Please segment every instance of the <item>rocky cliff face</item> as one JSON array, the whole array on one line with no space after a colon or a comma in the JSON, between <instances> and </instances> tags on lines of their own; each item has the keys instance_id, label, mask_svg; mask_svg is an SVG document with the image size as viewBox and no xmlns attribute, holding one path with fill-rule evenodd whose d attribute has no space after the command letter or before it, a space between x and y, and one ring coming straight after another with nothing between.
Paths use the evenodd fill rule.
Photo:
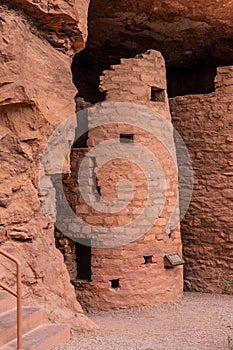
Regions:
<instances>
[{"instance_id":1,"label":"rocky cliff face","mask_svg":"<svg viewBox=\"0 0 233 350\"><path fill-rule=\"evenodd\" d=\"M43 211L39 194L39 183L38 178L40 154L49 136L56 125L74 113L75 109L73 100L75 93L70 71L70 58L60 51L66 52L84 45L86 36L86 14L88 2L83 1L75 7L68 1L10 1L1 5L0 12L1 49L0 54L1 69L0 92L0 144L1 149L0 198L0 243L2 248L11 253L22 261L23 269L23 294L25 303L38 303L45 304L50 314L50 318L64 320L74 312L78 315L74 320L74 327L89 329L93 324L82 314L82 310L76 299L74 291L69 281L69 277L60 252L55 248L54 235L54 228ZM2 280L13 286L15 282L14 267L2 257L0 273ZM78 21L76 15L79 9L83 20ZM62 315L58 309L63 309Z\"/></svg>"},{"instance_id":2,"label":"rocky cliff face","mask_svg":"<svg viewBox=\"0 0 233 350\"><path fill-rule=\"evenodd\" d=\"M54 228L43 211L39 191L38 174L41 151L53 129L74 112L75 108L73 100L76 90L73 85L70 70L71 61L70 56L84 48L87 37L87 23L89 0L5 0L1 0L0 11L0 65L0 138L1 160L0 183L0 245L23 261L24 296L25 302L44 303L52 310L63 306L67 313L75 311L79 316L77 326L85 328L91 326L81 314L82 310L76 301L74 292L69 282L69 277L63 262L63 257L55 247L54 238ZM190 2L183 0L176 1L122 0L92 0L90 5L89 20L89 36L87 51L93 55L96 62L113 63L121 57L131 57L152 48L162 52L169 68L199 65L228 65L233 63L233 47L232 2L228 0L215 1L211 0ZM13 286L12 266L4 260L1 265L1 277ZM88 67L82 77L83 81L93 73ZM93 76L96 83L99 72ZM50 318L56 318L53 310Z\"/></svg>"},{"instance_id":3,"label":"rocky cliff face","mask_svg":"<svg viewBox=\"0 0 233 350\"><path fill-rule=\"evenodd\" d=\"M89 26L89 42L88 46L91 50L95 49L100 57L123 57L136 54L151 48L158 50L163 54L167 65L170 67L204 63L231 64L233 57L232 40L233 28L232 21L233 9L232 2L228 0L224 0L216 1L212 0L202 1L196 1L178 0L174 1L166 0L161 1L157 0L150 1L146 0L137 1L133 0L128 1L120 0L92 0L90 5Z\"/></svg>"},{"instance_id":4,"label":"rocky cliff face","mask_svg":"<svg viewBox=\"0 0 233 350\"><path fill-rule=\"evenodd\" d=\"M8 7L13 9L27 17L27 20L35 26L40 34L54 47L64 52L72 53L81 49L84 48L87 37L87 17L89 2L89 0L80 0L76 1L68 0L2 0L1 3L6 3Z\"/></svg>"}]
</instances>

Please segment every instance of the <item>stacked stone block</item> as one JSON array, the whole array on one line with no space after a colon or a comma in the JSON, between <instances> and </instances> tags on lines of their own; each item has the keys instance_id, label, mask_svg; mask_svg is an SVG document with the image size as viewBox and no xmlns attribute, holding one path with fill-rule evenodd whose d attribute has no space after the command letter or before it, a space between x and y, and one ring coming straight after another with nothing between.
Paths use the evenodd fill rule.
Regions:
<instances>
[{"instance_id":1,"label":"stacked stone block","mask_svg":"<svg viewBox=\"0 0 233 350\"><path fill-rule=\"evenodd\" d=\"M175 127L182 136L188 148L192 161L194 173L194 188L192 200L187 213L181 225L185 260L185 288L192 291L233 293L233 173L232 169L233 163L233 120L232 116L233 110L233 67L218 67L215 83L215 92L209 94L180 96L170 100L173 122Z\"/></svg>"},{"instance_id":2,"label":"stacked stone block","mask_svg":"<svg viewBox=\"0 0 233 350\"><path fill-rule=\"evenodd\" d=\"M99 106L101 113L96 113L96 109L90 109L88 113L88 124L90 130L88 134L87 148L73 149L71 153L71 178L64 180L64 190L67 198L76 214L85 222L89 224L90 228L80 226L76 228L72 227L73 223L60 212L58 216L70 234L69 225L72 230L73 239L81 237L92 240L93 246L91 250L91 280L72 279L76 289L77 297L85 308L92 310L122 308L145 305L152 305L177 300L182 296L183 284L183 270L181 265L169 269L164 266L164 258L166 254L177 253L181 254L181 242L179 224L172 228L168 224L178 197L178 189L177 168L172 129L164 130L160 120L157 116L156 112L160 113L167 123L171 124L166 87L166 76L164 60L159 52L149 51L132 59L122 59L120 65L112 67L111 71L105 71L101 79L101 89L107 91L106 102ZM153 223L148 231L144 230L150 217L146 216L141 226L127 227L130 223L135 221L142 211L146 204L148 195L148 182L142 169L135 162L114 157L114 145L106 146L105 151L94 159L88 152L105 141L114 140L120 144L122 135L133 135L133 142L127 144L130 153L135 144L140 144L152 153L162 168L165 175L165 184L161 182L156 176L150 180L151 191L156 194L156 199L151 208L148 215L153 215ZM86 195L99 196L106 201L113 201L117 199L116 186L118 181L123 179L129 181L133 189L133 199L125 208L115 213L101 213L96 208L86 204L80 190L80 184ZM126 238L126 243L114 247L115 239L107 238L103 230L109 227L119 229L123 227L123 234L119 235ZM163 136L173 153L173 160L162 143L147 130L153 130L154 124ZM116 114L111 115L111 109L119 112L117 118L124 116L123 110L131 118L132 124L116 123ZM83 158L87 161L86 177L81 178L78 184L77 175ZM112 152L112 159L101 166L101 158ZM131 103L137 104L139 112L130 114L132 107ZM163 201L164 185L166 194L162 210L158 211L158 206ZM101 233L93 238L93 226ZM129 190L127 185L123 185L123 195ZM73 270L72 264L67 258L68 269ZM134 124L135 118L140 122L141 128ZM145 159L138 159L143 163L148 164ZM128 242L128 235L134 238ZM107 242L107 247L102 247Z\"/></svg>"}]
</instances>

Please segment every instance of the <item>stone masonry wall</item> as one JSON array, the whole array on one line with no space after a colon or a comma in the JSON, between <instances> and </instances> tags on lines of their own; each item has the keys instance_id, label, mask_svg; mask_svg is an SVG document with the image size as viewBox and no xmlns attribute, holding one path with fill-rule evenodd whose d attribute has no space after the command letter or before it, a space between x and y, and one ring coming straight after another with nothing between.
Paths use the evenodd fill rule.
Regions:
<instances>
[{"instance_id":1,"label":"stone masonry wall","mask_svg":"<svg viewBox=\"0 0 233 350\"><path fill-rule=\"evenodd\" d=\"M168 226L170 217L177 199L178 191L176 157L171 159L164 145L148 132L156 127L160 134L163 134L171 149L175 152L172 129L163 128L162 122L157 116L155 112L161 113L166 124L171 126L168 102L166 91L166 76L164 60L159 52L150 51L133 59L124 59L119 66L115 66L109 71L105 71L101 81L101 89L107 91L106 102L88 110L87 114L89 128L87 148L79 149L73 149L71 155L71 177L64 180L64 191L69 202L76 214L91 225L90 231L80 225L75 227L73 222L58 209L58 220L63 233L67 232L73 239L81 237L90 238L95 246L91 248L91 281L75 279L72 272L71 277L76 287L76 294L83 307L92 310L130 307L144 305L151 305L176 300L182 296L183 284L183 269L181 265L170 269L164 267L164 254L181 253L181 243L179 225L172 229ZM144 234L144 227L147 223L148 215L140 227L128 228L127 225L134 221L145 207L148 196L148 182L143 171L148 169L141 168L134 162L114 157L114 145L106 146L105 151L94 159L87 153L105 141L115 139L120 145L120 134L134 134L133 141L142 145L151 152L160 164L164 172L166 180L166 198L161 212L158 211L158 204L161 204L163 193L163 185L160 178L155 176L150 183L152 192L157 194L154 205L150 207L149 215L153 217L154 225ZM81 195L77 177L78 169L83 158L87 160L87 176L81 177L81 185L87 195L97 195L93 190L96 181L101 197L108 202L116 199L116 183L123 178L129 180L134 190L132 200L127 207L114 214L103 214L96 209L87 205ZM136 238L122 246L110 248L101 246L102 241L111 244L112 237L108 238L100 231L107 227L124 228L123 235L127 241L129 234ZM128 123L114 123L114 118L121 118L123 122L126 115L130 118L132 126ZM112 159L101 166L101 159L112 152ZM68 240L63 250L67 252L72 248L73 242ZM74 265L67 256L68 270L74 271ZM115 288L111 285L111 280L119 280L119 287ZM140 153L137 158L147 167L148 163L146 159L140 159ZM58 245L62 243L62 234L58 234L57 239ZM127 144L129 155L135 144ZM123 195L129 191L128 187L124 184ZM132 102L138 105L136 113L132 106ZM140 123L141 128L132 124L136 120ZM93 226L100 232L96 237ZM143 130L143 125L147 126L147 130Z\"/></svg>"},{"instance_id":2,"label":"stone masonry wall","mask_svg":"<svg viewBox=\"0 0 233 350\"><path fill-rule=\"evenodd\" d=\"M170 99L170 104L174 126L182 136L189 150L193 165L194 175L194 188L192 200L187 213L181 225L185 261L185 285L187 290L207 292L220 292L233 293L233 287L233 182L233 174L232 170L233 160L233 121L232 117L233 107L233 67L220 67L215 80L215 92L204 95L193 95L178 97Z\"/></svg>"},{"instance_id":3,"label":"stone masonry wall","mask_svg":"<svg viewBox=\"0 0 233 350\"><path fill-rule=\"evenodd\" d=\"M121 101L126 101L144 105L162 114L167 120L171 120L167 95L166 90L167 89L165 63L161 54L153 50L148 50L146 53L137 55L134 59L121 59L121 65L112 65L110 70L104 71L102 76L100 78L100 90L104 92L106 91L106 101L111 102ZM151 87L158 91L161 91L161 95L158 94L156 102L151 100Z\"/></svg>"}]
</instances>

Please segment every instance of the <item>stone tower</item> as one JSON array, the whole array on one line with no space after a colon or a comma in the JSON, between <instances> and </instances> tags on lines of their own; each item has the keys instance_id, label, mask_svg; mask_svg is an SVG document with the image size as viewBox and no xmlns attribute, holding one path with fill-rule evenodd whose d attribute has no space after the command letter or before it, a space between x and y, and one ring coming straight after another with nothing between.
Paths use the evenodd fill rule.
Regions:
<instances>
[{"instance_id":1,"label":"stone tower","mask_svg":"<svg viewBox=\"0 0 233 350\"><path fill-rule=\"evenodd\" d=\"M159 52L151 50L132 59L122 59L121 64L112 66L110 70L102 73L100 89L106 92L106 101L87 110L80 117L80 126L85 118L88 129L86 140L80 139L76 141L71 153L71 176L64 180L64 193L76 215L81 218L84 224L76 225L58 209L58 222L62 222L63 232L74 240L65 238L57 231L57 241L65 256L65 260L78 298L83 306L93 310L102 309L121 308L162 303L179 299L183 289L183 274L182 261L174 261L174 266L168 267L165 256L173 254L181 254L181 241L177 208L178 194L178 175L174 142L166 88L166 75L164 59ZM117 198L117 183L122 180L126 181L121 184L118 200L124 200L132 189L133 196L131 202L114 212L108 211L103 212L99 207L101 200L105 203L113 203ZM171 218L175 209L175 227ZM109 229L113 231L110 235L106 233ZM80 176L82 166L85 171Z\"/></svg>"}]
</instances>

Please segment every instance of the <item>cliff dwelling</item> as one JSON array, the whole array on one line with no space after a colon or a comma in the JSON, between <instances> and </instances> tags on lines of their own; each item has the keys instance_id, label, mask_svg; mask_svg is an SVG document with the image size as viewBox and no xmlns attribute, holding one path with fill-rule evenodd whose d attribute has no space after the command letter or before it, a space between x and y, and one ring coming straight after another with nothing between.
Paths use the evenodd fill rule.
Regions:
<instances>
[{"instance_id":1,"label":"cliff dwelling","mask_svg":"<svg viewBox=\"0 0 233 350\"><path fill-rule=\"evenodd\" d=\"M233 173L232 169L233 141L233 53L232 2L228 0L199 2L172 1L60 0L2 0L0 6L1 49L0 116L1 169L0 174L0 249L22 263L22 300L26 308L44 306L48 323L67 324L74 330L91 330L96 327L84 312L158 305L183 299L183 291L232 295L233 289ZM1 255L0 274L0 286L16 289L16 276L11 262ZM69 328L62 328L65 340L69 338ZM0 347L10 340L4 339Z\"/></svg>"},{"instance_id":2,"label":"cliff dwelling","mask_svg":"<svg viewBox=\"0 0 233 350\"><path fill-rule=\"evenodd\" d=\"M57 227L61 227L69 238L70 230L72 238L90 239L91 251L74 242L61 239L57 232L57 244L65 255L65 260L70 271L78 299L83 300L82 305L90 309L105 309L132 306L151 305L168 300L179 299L183 289L182 262L170 269L164 265L164 256L169 253L182 255L180 232L178 225L179 218L174 228L169 226L169 219L178 196L178 175L176 157L172 158L168 151L161 146L163 140L170 144L175 155L175 148L172 129L166 127L155 112L159 112L166 123L171 123L166 88L165 62L159 52L152 50L131 59L122 59L121 64L113 66L101 76L101 88L106 94L103 110L90 112L87 116L90 130L87 136L87 147L77 147L78 142L75 142L71 152L71 176L64 183L64 191L71 206L83 220L99 227L99 231L106 226L115 227L118 241L129 242L122 247L114 242L114 237L97 237L91 232L84 237L81 224L79 232L72 230L72 219L64 214L63 206L57 213ZM96 205L92 202L92 208L87 206L81 192L77 186L79 167L83 157L88 160L85 174L89 181L89 185L85 182L85 193L89 193L96 186L96 194L108 201L115 200L115 184L123 178L131 182L134 188L133 199L128 206L113 214L103 213L94 209ZM105 141L110 141L115 140L112 146L106 144L111 160L106 159L102 171L99 158L105 155L97 153L94 162L91 150ZM161 140L155 140L147 132L145 125L155 132L159 132L158 128L164 129L164 134ZM144 207L151 206L137 225L131 227ZM156 164L155 159L138 147L139 143L154 154L160 165ZM163 209L161 210L164 193L162 184L167 187ZM144 230L150 220L150 216L154 217L152 227ZM122 189L125 196L130 189L126 183ZM145 181L150 189L143 189L141 184ZM112 117L112 125L108 116L114 113L116 117ZM114 107L115 113L110 102L119 102ZM119 159L126 152L128 159ZM104 246L102 239L111 241ZM141 106L148 106L148 117L146 111ZM162 172L164 171L166 179L164 185ZM142 158L143 162L138 161L137 157ZM120 230L125 226L124 233ZM150 171L150 177L145 173ZM138 122L134 126L134 119ZM94 126L101 122L100 126ZM92 176L93 171L96 175Z\"/></svg>"}]
</instances>

